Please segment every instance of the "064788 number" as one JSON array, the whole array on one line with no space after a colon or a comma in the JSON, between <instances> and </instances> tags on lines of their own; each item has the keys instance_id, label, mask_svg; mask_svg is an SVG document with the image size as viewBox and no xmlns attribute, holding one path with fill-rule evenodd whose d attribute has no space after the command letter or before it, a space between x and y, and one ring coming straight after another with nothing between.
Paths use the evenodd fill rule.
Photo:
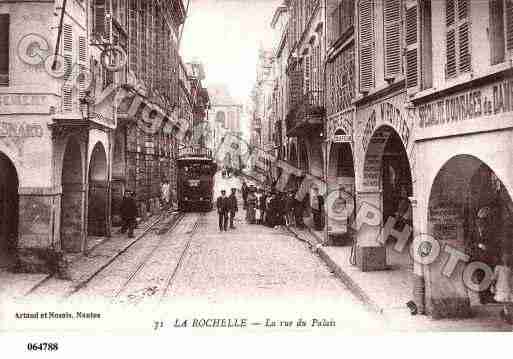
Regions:
<instances>
[{"instance_id":1,"label":"064788 number","mask_svg":"<svg viewBox=\"0 0 513 359\"><path fill-rule=\"evenodd\" d=\"M58 349L58 343L28 343L27 346L27 350L30 351L57 351Z\"/></svg>"}]
</instances>

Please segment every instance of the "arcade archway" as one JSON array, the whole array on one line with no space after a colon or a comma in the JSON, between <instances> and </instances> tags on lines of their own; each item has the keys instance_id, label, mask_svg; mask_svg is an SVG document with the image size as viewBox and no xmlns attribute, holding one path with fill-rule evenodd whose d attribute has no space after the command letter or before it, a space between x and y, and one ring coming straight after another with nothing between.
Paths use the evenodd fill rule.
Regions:
<instances>
[{"instance_id":1,"label":"arcade archway","mask_svg":"<svg viewBox=\"0 0 513 359\"><path fill-rule=\"evenodd\" d=\"M97 236L107 236L107 229L108 182L107 159L105 148L99 141L93 149L89 166L88 220L88 235Z\"/></svg>"},{"instance_id":2,"label":"arcade archway","mask_svg":"<svg viewBox=\"0 0 513 359\"><path fill-rule=\"evenodd\" d=\"M72 136L68 141L63 159L63 164L61 181L62 187L61 212L61 248L67 252L78 252L82 250L83 236L84 180L81 148L79 142Z\"/></svg>"},{"instance_id":3,"label":"arcade archway","mask_svg":"<svg viewBox=\"0 0 513 359\"><path fill-rule=\"evenodd\" d=\"M412 207L408 197L413 195L412 177L409 158L402 140L394 128L384 125L376 129L369 140L365 154L362 183L363 191L359 196L359 202L365 202L379 209L381 213L383 226L390 219L395 219L395 230L402 231L407 224L413 229ZM411 269L413 262L406 250L400 253L392 249L393 239L389 237L387 242L386 261L389 266L404 267ZM379 228L375 227L376 233L363 234L361 240L365 241L364 237L375 239L379 234Z\"/></svg>"},{"instance_id":4,"label":"arcade archway","mask_svg":"<svg viewBox=\"0 0 513 359\"><path fill-rule=\"evenodd\" d=\"M0 268L5 268L10 267L15 264L15 251L17 243L18 233L19 206L18 193L18 187L19 185L17 172L13 164L9 158L0 152Z\"/></svg>"},{"instance_id":5,"label":"arcade archway","mask_svg":"<svg viewBox=\"0 0 513 359\"><path fill-rule=\"evenodd\" d=\"M457 248L461 248L471 256L471 260L478 260L487 264L492 268L499 264L503 253L513 254L513 204L510 195L502 182L491 168L478 158L470 155L458 155L453 157L443 165L434 179L429 196L427 219L429 233L436 239ZM488 303L492 296L489 291L479 292L479 299L482 304Z\"/></svg>"},{"instance_id":6,"label":"arcade archway","mask_svg":"<svg viewBox=\"0 0 513 359\"><path fill-rule=\"evenodd\" d=\"M346 192L353 193L354 195L354 186L355 180L353 156L350 143L332 143L329 154L328 171L328 184L331 185L343 186ZM343 131L339 130L334 135L345 135Z\"/></svg>"}]
</instances>

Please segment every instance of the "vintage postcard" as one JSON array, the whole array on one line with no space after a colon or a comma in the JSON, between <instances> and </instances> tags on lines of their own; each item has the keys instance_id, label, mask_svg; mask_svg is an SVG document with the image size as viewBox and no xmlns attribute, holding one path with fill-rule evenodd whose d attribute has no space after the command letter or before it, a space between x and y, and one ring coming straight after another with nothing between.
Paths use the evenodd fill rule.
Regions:
<instances>
[{"instance_id":1,"label":"vintage postcard","mask_svg":"<svg viewBox=\"0 0 513 359\"><path fill-rule=\"evenodd\" d=\"M198 335L240 335L379 336L393 333L508 332L513 331L513 2L509 0L50 0L32 1L0 0L0 339L26 334L17 350L21 353L63 351L64 336L158 336L164 343Z\"/></svg>"}]
</instances>

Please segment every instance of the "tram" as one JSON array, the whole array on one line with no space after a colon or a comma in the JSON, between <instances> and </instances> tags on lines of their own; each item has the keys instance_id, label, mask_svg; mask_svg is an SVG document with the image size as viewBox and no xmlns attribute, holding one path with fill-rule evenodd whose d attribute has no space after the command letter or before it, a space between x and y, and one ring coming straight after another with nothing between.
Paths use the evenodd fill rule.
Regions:
<instances>
[{"instance_id":1,"label":"tram","mask_svg":"<svg viewBox=\"0 0 513 359\"><path fill-rule=\"evenodd\" d=\"M180 211L209 211L213 209L214 177L217 171L217 165L213 158L210 150L204 147L194 146L180 149L177 162L178 170L178 203Z\"/></svg>"}]
</instances>

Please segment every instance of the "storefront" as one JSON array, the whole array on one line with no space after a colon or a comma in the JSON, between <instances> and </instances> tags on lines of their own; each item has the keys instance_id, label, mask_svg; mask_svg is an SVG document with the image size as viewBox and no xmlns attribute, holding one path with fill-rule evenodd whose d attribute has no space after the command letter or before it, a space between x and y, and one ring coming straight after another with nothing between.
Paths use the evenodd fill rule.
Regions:
<instances>
[{"instance_id":1,"label":"storefront","mask_svg":"<svg viewBox=\"0 0 513 359\"><path fill-rule=\"evenodd\" d=\"M350 209L354 208L355 188L355 174L353 152L353 124L355 113L354 109L351 108L328 117L327 122L328 153L327 166L327 185L328 193L326 202L328 217L327 216L328 235L336 239L346 236L351 227L354 216L349 213Z\"/></svg>"},{"instance_id":2,"label":"storefront","mask_svg":"<svg viewBox=\"0 0 513 359\"><path fill-rule=\"evenodd\" d=\"M143 131L138 124L141 114L140 110L129 116L128 111L129 105L133 102L130 96L121 105L118 110L120 120L114 135L113 166L112 195L113 225L120 225L120 206L123 195L126 190L135 192L139 210L139 214L143 219L148 215L160 212L161 185L165 181L169 181L172 195L176 201L177 181L176 161L178 150L178 140L174 134L165 132L163 125L154 133ZM175 124L178 119L174 119Z\"/></svg>"},{"instance_id":3,"label":"storefront","mask_svg":"<svg viewBox=\"0 0 513 359\"><path fill-rule=\"evenodd\" d=\"M470 305L488 304L493 300L487 285L483 282L483 290L477 290L475 286L483 280L485 272L471 271L469 263L476 261L484 262L490 269L501 262L502 253L512 253L512 241L513 205L511 200L513 171L512 143L513 137L513 82L509 76L487 85L467 83L464 90L453 92L442 97L437 93L426 99L419 99L411 111L416 122L417 180L414 187L419 205L414 219L420 233L429 233L440 245L441 253L433 262L419 267L424 277L426 285L426 304L428 313L435 317L470 316ZM459 260L453 271L448 270L447 263L450 252L460 253Z\"/></svg>"},{"instance_id":4,"label":"storefront","mask_svg":"<svg viewBox=\"0 0 513 359\"><path fill-rule=\"evenodd\" d=\"M355 154L356 192L356 208L363 206L370 206L380 216L378 225L364 225L357 223L358 228L357 249L357 264L363 271L374 270L382 270L391 264L391 258L387 257L387 252L380 235L381 229L390 217L394 216L402 201L408 202L413 193L413 174L412 170L414 158L413 121L406 111L405 106L406 98L402 89L375 100L357 104L354 150ZM408 255L398 265L410 266Z\"/></svg>"}]
</instances>

